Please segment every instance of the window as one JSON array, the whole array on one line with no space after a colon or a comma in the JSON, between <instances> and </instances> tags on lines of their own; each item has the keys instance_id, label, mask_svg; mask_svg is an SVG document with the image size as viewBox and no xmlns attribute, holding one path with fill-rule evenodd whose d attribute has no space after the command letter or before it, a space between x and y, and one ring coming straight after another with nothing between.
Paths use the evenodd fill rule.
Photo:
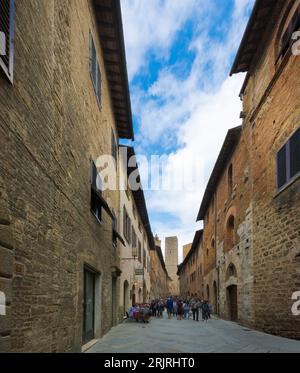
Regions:
<instances>
[{"instance_id":1,"label":"window","mask_svg":"<svg viewBox=\"0 0 300 373\"><path fill-rule=\"evenodd\" d=\"M94 215L99 222L103 221L102 220L102 203L100 197L102 193L101 189L102 185L100 175L99 175L95 164L93 160L91 163L91 210Z\"/></svg>"},{"instance_id":2,"label":"window","mask_svg":"<svg viewBox=\"0 0 300 373\"><path fill-rule=\"evenodd\" d=\"M285 145L281 148L277 154L277 189L280 190L284 187L298 175L300 174L300 127L293 135Z\"/></svg>"},{"instance_id":3,"label":"window","mask_svg":"<svg viewBox=\"0 0 300 373\"><path fill-rule=\"evenodd\" d=\"M134 205L133 207L133 215L136 220L136 209Z\"/></svg>"},{"instance_id":4,"label":"window","mask_svg":"<svg viewBox=\"0 0 300 373\"><path fill-rule=\"evenodd\" d=\"M117 234L116 236L117 228L117 219L113 210L113 216L114 216L112 220L112 238L113 244L116 248L117 244Z\"/></svg>"},{"instance_id":5,"label":"window","mask_svg":"<svg viewBox=\"0 0 300 373\"><path fill-rule=\"evenodd\" d=\"M142 225L140 221L139 220L138 227L140 232L142 232Z\"/></svg>"},{"instance_id":6,"label":"window","mask_svg":"<svg viewBox=\"0 0 300 373\"><path fill-rule=\"evenodd\" d=\"M14 52L14 46L13 42L14 36L14 0L1 0L0 3L0 66L3 71L10 81L13 82L13 74Z\"/></svg>"},{"instance_id":7,"label":"window","mask_svg":"<svg viewBox=\"0 0 300 373\"><path fill-rule=\"evenodd\" d=\"M145 269L146 267L146 251L144 248L143 253L143 263Z\"/></svg>"},{"instance_id":8,"label":"window","mask_svg":"<svg viewBox=\"0 0 300 373\"><path fill-rule=\"evenodd\" d=\"M231 215L228 219L227 221L226 228L225 248L225 251L227 251L233 248L235 244L235 219L233 215Z\"/></svg>"},{"instance_id":9,"label":"window","mask_svg":"<svg viewBox=\"0 0 300 373\"><path fill-rule=\"evenodd\" d=\"M286 54L290 47L293 43L293 39L292 37L294 32L298 31L300 28L300 3L297 1L294 5L291 10L290 15L287 19L280 42L280 49L279 58L284 56Z\"/></svg>"},{"instance_id":10,"label":"window","mask_svg":"<svg viewBox=\"0 0 300 373\"><path fill-rule=\"evenodd\" d=\"M94 40L92 36L92 34L90 34L90 73L94 88L97 99L99 106L101 105L101 76L99 64L97 58L96 50Z\"/></svg>"},{"instance_id":11,"label":"window","mask_svg":"<svg viewBox=\"0 0 300 373\"><path fill-rule=\"evenodd\" d=\"M135 257L137 256L137 236L134 228L132 226L132 256Z\"/></svg>"},{"instance_id":12,"label":"window","mask_svg":"<svg viewBox=\"0 0 300 373\"><path fill-rule=\"evenodd\" d=\"M123 210L123 234L129 245L130 243L131 245L131 238L132 234L131 229L131 221L128 214L126 209L124 205Z\"/></svg>"},{"instance_id":13,"label":"window","mask_svg":"<svg viewBox=\"0 0 300 373\"><path fill-rule=\"evenodd\" d=\"M142 261L142 250L141 243L139 240L138 245L138 259L141 264Z\"/></svg>"},{"instance_id":14,"label":"window","mask_svg":"<svg viewBox=\"0 0 300 373\"><path fill-rule=\"evenodd\" d=\"M228 169L228 190L229 198L231 198L233 190L233 168L232 164L231 164Z\"/></svg>"},{"instance_id":15,"label":"window","mask_svg":"<svg viewBox=\"0 0 300 373\"><path fill-rule=\"evenodd\" d=\"M118 149L115 135L113 130L111 130L111 140L112 154L113 158L117 161L117 157Z\"/></svg>"}]
</instances>

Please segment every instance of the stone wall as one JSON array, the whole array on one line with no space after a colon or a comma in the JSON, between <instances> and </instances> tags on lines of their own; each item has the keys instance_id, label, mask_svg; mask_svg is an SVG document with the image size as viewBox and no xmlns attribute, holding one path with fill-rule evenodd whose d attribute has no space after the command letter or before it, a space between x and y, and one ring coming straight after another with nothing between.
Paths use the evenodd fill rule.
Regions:
<instances>
[{"instance_id":1,"label":"stone wall","mask_svg":"<svg viewBox=\"0 0 300 373\"><path fill-rule=\"evenodd\" d=\"M164 299L169 296L168 276L163 267L159 258L158 250L157 249L155 250L151 250L150 253L150 257L151 269L150 273L151 283L151 289L150 296L151 294L151 299L157 299L162 298Z\"/></svg>"},{"instance_id":2,"label":"stone wall","mask_svg":"<svg viewBox=\"0 0 300 373\"><path fill-rule=\"evenodd\" d=\"M53 352L80 351L82 342L83 308L83 265L88 265L98 272L101 279L98 294L101 318L98 314L95 337L99 338L107 332L115 322L112 310L112 266L119 266L119 252L112 244L112 221L103 210L103 221L100 225L90 212L90 160L111 152L111 131L116 129L98 34L91 3L83 0L20 0L15 2L15 48L14 85L10 85L4 77L0 75L0 110L1 174L0 252L6 264L0 275L1 290L5 284L8 306L8 316L0 321L1 330L0 349L18 352ZM100 108L97 102L89 72L89 40L90 30L94 37L102 78L102 102ZM104 192L104 197L117 212L119 207L118 192Z\"/></svg>"},{"instance_id":3,"label":"stone wall","mask_svg":"<svg viewBox=\"0 0 300 373\"><path fill-rule=\"evenodd\" d=\"M300 126L300 86L299 82L300 70L300 58L288 52L284 57L278 59L281 37L287 20L292 15L288 13L295 1L279 2L276 6L274 13L268 24L254 63L249 72L242 95L244 119L241 137L220 178L206 215L203 246L203 263L205 267L203 285L211 289L212 281L218 281L218 299L220 316L230 318L229 296L228 291L231 287L237 287L237 321L270 333L300 339L300 318L292 315L292 294L300 289L299 275L300 233L300 180L297 176L281 191L277 191L276 158L278 152ZM233 243L229 245L229 234L227 223L230 216L235 216ZM228 166L233 164L233 192L228 195ZM216 243L216 256L212 243ZM212 267L216 258L215 268ZM214 210L215 218L211 216ZM217 206L215 212L213 206Z\"/></svg>"}]
</instances>

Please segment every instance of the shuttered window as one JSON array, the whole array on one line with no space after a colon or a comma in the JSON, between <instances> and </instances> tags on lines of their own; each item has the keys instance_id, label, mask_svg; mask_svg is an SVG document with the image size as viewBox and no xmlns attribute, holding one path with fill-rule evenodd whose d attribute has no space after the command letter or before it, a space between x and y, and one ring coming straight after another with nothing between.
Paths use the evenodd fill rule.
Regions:
<instances>
[{"instance_id":1,"label":"shuttered window","mask_svg":"<svg viewBox=\"0 0 300 373\"><path fill-rule=\"evenodd\" d=\"M94 40L92 36L92 34L90 34L90 73L95 92L96 96L99 106L101 105L101 73L98 61L97 59L97 55Z\"/></svg>"},{"instance_id":2,"label":"shuttered window","mask_svg":"<svg viewBox=\"0 0 300 373\"><path fill-rule=\"evenodd\" d=\"M113 130L111 130L111 146L112 150L111 148L112 155L115 160L117 160L117 155L118 149L115 135Z\"/></svg>"},{"instance_id":3,"label":"shuttered window","mask_svg":"<svg viewBox=\"0 0 300 373\"><path fill-rule=\"evenodd\" d=\"M0 0L0 52L0 66L3 71L10 81L13 82L13 71L14 49L13 45L14 31L14 0Z\"/></svg>"},{"instance_id":4,"label":"shuttered window","mask_svg":"<svg viewBox=\"0 0 300 373\"><path fill-rule=\"evenodd\" d=\"M138 243L138 259L141 264L142 261L142 248L140 240Z\"/></svg>"},{"instance_id":5,"label":"shuttered window","mask_svg":"<svg viewBox=\"0 0 300 373\"><path fill-rule=\"evenodd\" d=\"M131 245L132 235L132 226L131 221L128 214L126 209L124 205L123 210L123 234L126 239L129 245L130 243Z\"/></svg>"},{"instance_id":6,"label":"shuttered window","mask_svg":"<svg viewBox=\"0 0 300 373\"><path fill-rule=\"evenodd\" d=\"M102 204L98 194L102 193L101 189L99 189L99 181L97 180L99 176L97 170L97 168L94 161L92 161L91 164L91 210L94 215L99 222L103 221L102 220Z\"/></svg>"},{"instance_id":7,"label":"shuttered window","mask_svg":"<svg viewBox=\"0 0 300 373\"><path fill-rule=\"evenodd\" d=\"M290 177L292 178L299 173L300 173L300 128L292 137L290 141L289 152L290 150Z\"/></svg>"},{"instance_id":8,"label":"shuttered window","mask_svg":"<svg viewBox=\"0 0 300 373\"><path fill-rule=\"evenodd\" d=\"M286 146L285 146L278 152L277 159L277 185L278 189L281 189L287 182L287 176L286 157Z\"/></svg>"},{"instance_id":9,"label":"shuttered window","mask_svg":"<svg viewBox=\"0 0 300 373\"><path fill-rule=\"evenodd\" d=\"M287 27L287 28L282 37L281 42L281 47L280 56L284 56L292 44L293 42L292 36L294 32L298 31L300 28L300 4L296 9L290 22Z\"/></svg>"},{"instance_id":10,"label":"shuttered window","mask_svg":"<svg viewBox=\"0 0 300 373\"><path fill-rule=\"evenodd\" d=\"M300 127L293 135L289 140L280 150L277 155L277 189L280 190L285 186L297 176L300 175Z\"/></svg>"}]
</instances>

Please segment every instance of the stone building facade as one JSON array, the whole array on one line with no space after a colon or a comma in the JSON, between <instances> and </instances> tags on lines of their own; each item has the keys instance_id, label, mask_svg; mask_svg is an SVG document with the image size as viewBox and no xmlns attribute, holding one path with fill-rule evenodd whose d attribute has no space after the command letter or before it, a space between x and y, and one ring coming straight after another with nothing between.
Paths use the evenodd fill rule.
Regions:
<instances>
[{"instance_id":1,"label":"stone building facade","mask_svg":"<svg viewBox=\"0 0 300 373\"><path fill-rule=\"evenodd\" d=\"M0 351L29 352L53 352L80 351L84 344L107 333L118 320L118 311L120 263L120 243L115 240L119 222L115 218L119 209L119 192L111 190L101 193L97 162L98 156L108 154L117 157L114 151L120 138L133 138L120 5L119 1L103 0L17 0L14 5L14 37L7 35L7 59L1 57L0 95L0 291L6 294L6 316L0 316ZM2 67L11 66L9 71Z\"/></svg>"},{"instance_id":2,"label":"stone building facade","mask_svg":"<svg viewBox=\"0 0 300 373\"><path fill-rule=\"evenodd\" d=\"M161 242L157 235L155 238L155 250L150 251L151 262L151 270L150 274L151 280L151 299L165 299L169 296L170 292L169 286L170 284L170 279L166 267L161 248Z\"/></svg>"},{"instance_id":3,"label":"stone building facade","mask_svg":"<svg viewBox=\"0 0 300 373\"><path fill-rule=\"evenodd\" d=\"M300 318L292 314L292 293L299 291L300 245L299 219L300 215L300 111L299 101L300 93L300 58L295 49L295 33L300 27L300 1L271 1L257 0L247 28L230 74L242 72L247 73L241 93L243 103L242 126L230 130L210 179L199 211L198 220L204 220L203 250L204 279L202 284L206 290L206 296L212 304L214 296L212 289L216 289L217 310L222 317L231 319L270 333L300 339Z\"/></svg>"},{"instance_id":4,"label":"stone building facade","mask_svg":"<svg viewBox=\"0 0 300 373\"><path fill-rule=\"evenodd\" d=\"M177 274L179 279L179 292L180 296L185 298L194 297L203 297L201 285L203 281L202 270L202 263L201 258L202 252L201 248L202 242L203 230L200 230L195 233L195 236L192 244L188 245L190 249L187 255L184 259L183 263L178 266L178 270Z\"/></svg>"},{"instance_id":5,"label":"stone building facade","mask_svg":"<svg viewBox=\"0 0 300 373\"><path fill-rule=\"evenodd\" d=\"M166 268L170 278L171 279L170 284L170 293L175 296L179 294L179 284L177 275L178 265L178 238L176 237L167 237L165 240L165 256Z\"/></svg>"},{"instance_id":6,"label":"stone building facade","mask_svg":"<svg viewBox=\"0 0 300 373\"><path fill-rule=\"evenodd\" d=\"M128 181L132 172L139 178L139 171L137 166L132 168L128 165L136 163L134 159L135 155L134 149L130 147L120 146L120 155L119 157L120 167L120 231L124 240L124 246L123 244L120 251L121 267L122 273L120 277L121 286L120 297L121 314L125 316L131 305L150 301L150 293L151 287L150 278L151 268L150 259L152 251L155 251L154 242L146 206L143 190L141 189L132 188Z\"/></svg>"}]
</instances>

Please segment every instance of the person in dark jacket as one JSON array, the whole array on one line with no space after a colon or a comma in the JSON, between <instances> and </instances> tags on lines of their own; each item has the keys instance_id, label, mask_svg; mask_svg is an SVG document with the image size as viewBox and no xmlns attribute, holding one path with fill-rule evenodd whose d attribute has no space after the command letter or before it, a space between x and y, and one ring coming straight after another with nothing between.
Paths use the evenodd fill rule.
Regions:
<instances>
[{"instance_id":1,"label":"person in dark jacket","mask_svg":"<svg viewBox=\"0 0 300 373\"><path fill-rule=\"evenodd\" d=\"M169 297L167 301L167 308L168 318L171 319L173 312L173 298L171 297Z\"/></svg>"},{"instance_id":2,"label":"person in dark jacket","mask_svg":"<svg viewBox=\"0 0 300 373\"><path fill-rule=\"evenodd\" d=\"M205 300L202 305L201 310L202 308L202 317L203 321L208 321L209 317L209 313L210 311L208 302Z\"/></svg>"}]
</instances>

